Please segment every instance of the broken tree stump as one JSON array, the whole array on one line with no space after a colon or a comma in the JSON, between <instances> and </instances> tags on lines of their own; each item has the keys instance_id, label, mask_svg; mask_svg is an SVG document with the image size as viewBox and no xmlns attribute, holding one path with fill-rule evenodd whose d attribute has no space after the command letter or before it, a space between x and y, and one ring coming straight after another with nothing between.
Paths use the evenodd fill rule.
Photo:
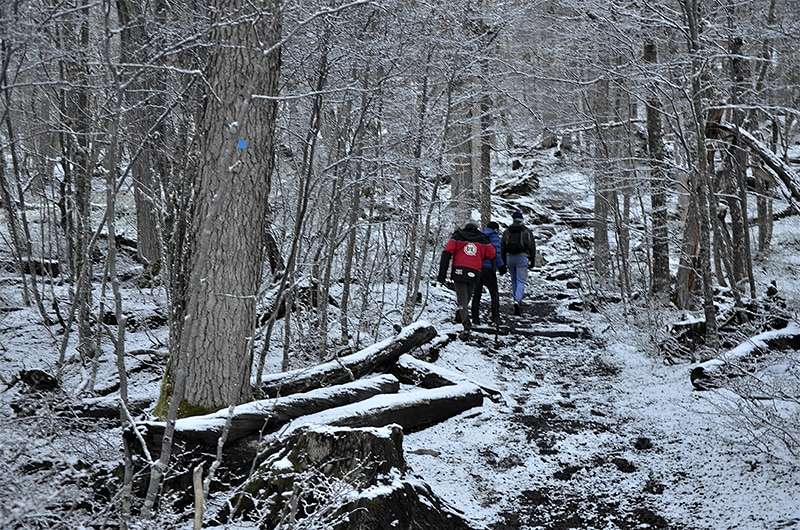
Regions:
<instances>
[{"instance_id":1,"label":"broken tree stump","mask_svg":"<svg viewBox=\"0 0 800 530\"><path fill-rule=\"evenodd\" d=\"M355 353L315 366L270 375L264 378L260 392L267 397L292 394L351 381L370 373L388 370L402 354L407 353L433 340L437 335L436 329L427 322L418 322L401 330L396 336L384 340Z\"/></svg>"},{"instance_id":2,"label":"broken tree stump","mask_svg":"<svg viewBox=\"0 0 800 530\"><path fill-rule=\"evenodd\" d=\"M241 519L257 523L259 527L269 529L276 528L289 517L295 517L305 528L328 528L338 530L371 530L385 528L416 530L470 530L470 526L461 515L437 498L426 484L408 475L402 447L403 433L398 425L377 428L310 427L296 431L281 443L267 448L270 453L214 518L214 523L225 525Z\"/></svg>"}]
</instances>

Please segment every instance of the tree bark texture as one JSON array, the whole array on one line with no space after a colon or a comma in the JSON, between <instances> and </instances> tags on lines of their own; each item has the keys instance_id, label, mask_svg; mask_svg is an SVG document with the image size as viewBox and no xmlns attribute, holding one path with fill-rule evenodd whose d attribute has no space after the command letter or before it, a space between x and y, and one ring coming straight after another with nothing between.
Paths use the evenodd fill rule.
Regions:
<instances>
[{"instance_id":1,"label":"tree bark texture","mask_svg":"<svg viewBox=\"0 0 800 530\"><path fill-rule=\"evenodd\" d=\"M205 70L209 88L204 110L198 127L201 158L194 186L195 206L189 232L194 246L190 260L186 315L181 337L179 363L184 362L185 378L184 407L181 414L222 408L231 401L244 402L250 395L251 341L254 331L256 296L260 286L268 195L273 164L276 103L253 100L252 94L276 95L280 66L280 49L266 50L277 43L280 33L279 19L275 9L267 18L265 5L259 1L260 10L247 12L254 7L244 0L228 1L218 0L211 10L216 16L243 17L235 23L216 25L211 36L213 47Z\"/></svg>"}]
</instances>

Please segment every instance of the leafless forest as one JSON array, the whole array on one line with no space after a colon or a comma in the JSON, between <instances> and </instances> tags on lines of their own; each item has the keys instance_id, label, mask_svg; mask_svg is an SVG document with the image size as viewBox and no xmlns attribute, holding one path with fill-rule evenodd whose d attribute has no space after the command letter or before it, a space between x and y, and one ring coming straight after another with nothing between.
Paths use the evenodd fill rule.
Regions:
<instances>
[{"instance_id":1,"label":"leafless forest","mask_svg":"<svg viewBox=\"0 0 800 530\"><path fill-rule=\"evenodd\" d=\"M492 530L579 528L800 528L800 1L794 0L396 0L0 0L0 471L0 528L194 528ZM508 278L500 274L501 319L466 333L453 320L457 296L437 279L440 253L451 233L467 223L511 225L513 211L523 216L538 245L521 317L511 313Z\"/></svg>"}]
</instances>

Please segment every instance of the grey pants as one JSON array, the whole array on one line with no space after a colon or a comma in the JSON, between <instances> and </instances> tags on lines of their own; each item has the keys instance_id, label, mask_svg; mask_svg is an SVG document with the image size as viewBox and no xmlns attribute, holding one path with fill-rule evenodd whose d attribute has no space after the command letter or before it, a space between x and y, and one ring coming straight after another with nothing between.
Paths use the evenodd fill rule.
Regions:
<instances>
[{"instance_id":1,"label":"grey pants","mask_svg":"<svg viewBox=\"0 0 800 530\"><path fill-rule=\"evenodd\" d=\"M470 282L454 282L454 286L457 300L457 304L456 321L459 323L463 323L465 319L469 319L469 314L470 300L471 300L475 285Z\"/></svg>"}]
</instances>

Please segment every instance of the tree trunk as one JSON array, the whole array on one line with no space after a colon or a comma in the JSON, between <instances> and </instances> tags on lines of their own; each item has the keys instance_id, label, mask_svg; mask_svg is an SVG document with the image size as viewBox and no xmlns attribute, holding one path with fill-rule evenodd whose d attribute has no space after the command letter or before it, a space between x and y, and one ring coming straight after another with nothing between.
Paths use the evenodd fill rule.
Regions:
<instances>
[{"instance_id":1,"label":"tree trunk","mask_svg":"<svg viewBox=\"0 0 800 530\"><path fill-rule=\"evenodd\" d=\"M750 289L750 294L753 299L756 295L752 265L750 233L744 223L748 218L747 191L746 183L747 161L747 154L737 136L731 147L731 164L736 184L738 188L738 208L741 213L737 216L742 220L741 243L741 255L737 256L740 261L734 264L734 270L743 268L748 278ZM741 37L735 37L730 41L732 90L731 104L736 105L741 103L742 92L747 89L745 66L742 56L743 41ZM738 129L744 124L744 112L740 109L734 108L732 113L733 125Z\"/></svg>"},{"instance_id":2,"label":"tree trunk","mask_svg":"<svg viewBox=\"0 0 800 530\"><path fill-rule=\"evenodd\" d=\"M151 115L152 103L148 103L144 108L138 108L133 114L134 120L127 126L134 132L133 139L145 146L140 153L133 161L132 175L133 179L137 229L137 251L140 258L151 266L157 266L160 260L161 248L161 239L158 218L156 211L158 186L154 176L155 162L151 139L147 137L148 129L155 121L156 117ZM116 0L121 30L120 34L121 44L120 49L122 62L132 64L147 64L147 59L142 51L147 44L146 21L143 4L132 0ZM138 73L140 79L130 84L130 92L127 97L129 106L142 105L145 98L142 94L148 88L148 82L151 77L148 72Z\"/></svg>"},{"instance_id":3,"label":"tree trunk","mask_svg":"<svg viewBox=\"0 0 800 530\"><path fill-rule=\"evenodd\" d=\"M663 294L669 290L670 283L667 190L667 178L664 162L665 158L661 117L662 107L655 86L651 86L648 93L646 114L647 126L647 139L651 168L651 203L652 225L652 263L653 267L651 289L654 294ZM652 41L647 41L644 46L644 61L655 66L658 62L656 43Z\"/></svg>"},{"instance_id":4,"label":"tree trunk","mask_svg":"<svg viewBox=\"0 0 800 530\"><path fill-rule=\"evenodd\" d=\"M490 115L490 99L488 94L484 93L481 97L480 108L480 180L481 184L480 189L480 209L482 226L484 226L491 221L491 158L493 134L491 132L492 121ZM484 76L488 75L488 66L484 66Z\"/></svg>"},{"instance_id":5,"label":"tree trunk","mask_svg":"<svg viewBox=\"0 0 800 530\"><path fill-rule=\"evenodd\" d=\"M181 416L222 408L232 402L243 402L250 396L251 342L254 333L256 300L261 280L268 191L273 167L276 102L254 100L252 94L277 95L281 53L275 48L265 55L264 50L276 45L280 37L279 15L274 10L271 15L271 26L264 27L263 12L248 12L250 5L242 0L231 2L218 0L212 11L218 18L240 12L245 19L234 24L220 24L212 30L211 39L214 46L210 51L206 71L209 93L198 128L201 159L194 187L195 202L189 235L194 248L189 263L186 312L178 355L173 355L176 377L185 369L185 386L176 383L174 400L179 400Z\"/></svg>"},{"instance_id":6,"label":"tree trunk","mask_svg":"<svg viewBox=\"0 0 800 530\"><path fill-rule=\"evenodd\" d=\"M709 204L710 182L707 161L704 111L702 101L701 73L702 65L700 54L700 15L697 0L685 0L687 21L689 30L689 47L692 54L692 93L691 100L695 132L697 165L695 171L695 187L697 200L696 204L699 236L699 264L703 287L703 307L706 320L706 344L713 348L716 344L718 337L716 322L716 309L714 305L711 269L710 226Z\"/></svg>"},{"instance_id":7,"label":"tree trunk","mask_svg":"<svg viewBox=\"0 0 800 530\"><path fill-rule=\"evenodd\" d=\"M463 226L470 218L470 212L474 204L473 196L472 151L470 112L469 102L461 101L454 104L453 113L457 121L451 129L453 134L451 151L452 155L452 163L450 205L454 222L457 227ZM463 99L465 94L460 93L459 97Z\"/></svg>"}]
</instances>

